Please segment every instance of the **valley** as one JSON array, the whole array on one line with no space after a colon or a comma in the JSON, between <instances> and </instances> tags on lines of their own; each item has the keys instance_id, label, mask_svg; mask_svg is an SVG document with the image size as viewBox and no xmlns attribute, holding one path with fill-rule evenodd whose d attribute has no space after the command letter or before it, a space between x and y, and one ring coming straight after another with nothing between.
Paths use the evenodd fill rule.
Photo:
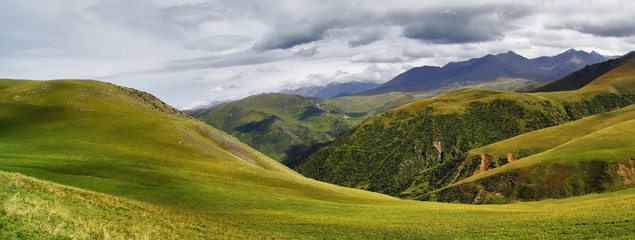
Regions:
<instances>
[{"instance_id":1,"label":"valley","mask_svg":"<svg viewBox=\"0 0 635 240\"><path fill-rule=\"evenodd\" d=\"M0 238L164 238L281 238L285 239L344 238L382 239L387 238L537 238L543 236L565 236L622 238L632 235L635 195L631 187L635 179L632 158L633 140L633 62L629 60L579 89L562 92L517 93L483 89L467 88L420 100L411 95L389 94L382 99L359 96L317 100L288 94L264 94L189 114L209 118L198 120L166 104L148 93L99 81L81 80L31 81L0 79ZM289 129L305 129L294 133L298 138L310 132L332 142L318 149L296 167L299 172L312 178L338 184L334 185L307 178L240 141L241 133L262 136L278 132L288 134ZM238 132L229 135L201 121L217 121ZM227 114L241 120L225 121ZM491 156L486 166L481 156Z\"/></svg>"}]
</instances>

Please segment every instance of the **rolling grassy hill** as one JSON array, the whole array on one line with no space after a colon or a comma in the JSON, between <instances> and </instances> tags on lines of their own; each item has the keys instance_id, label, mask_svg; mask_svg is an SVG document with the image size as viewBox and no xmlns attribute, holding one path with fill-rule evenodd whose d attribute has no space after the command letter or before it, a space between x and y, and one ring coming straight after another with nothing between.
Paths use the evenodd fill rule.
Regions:
<instances>
[{"instance_id":1,"label":"rolling grassy hill","mask_svg":"<svg viewBox=\"0 0 635 240\"><path fill-rule=\"evenodd\" d=\"M635 109L635 105L625 106L614 106L614 111L592 115L569 123L524 134L469 151L467 159L474 159L484 154L500 159L505 158L508 152L522 158L506 165L461 181L429 194L424 194L420 199L434 199L446 201L455 201L460 198L462 202L470 202L478 197L481 201L502 202L564 197L595 192L609 191L635 185ZM635 62L628 56L630 61L591 82L579 90L579 94L584 95L605 91L634 92ZM562 101L571 109L567 109L568 115L589 114L604 111L598 108L597 101L580 101L581 104L567 105L564 99L576 99L571 96L572 92L561 92L556 94L546 93L536 93Z\"/></svg>"},{"instance_id":2,"label":"rolling grassy hill","mask_svg":"<svg viewBox=\"0 0 635 240\"><path fill-rule=\"evenodd\" d=\"M503 203L551 198L560 198L596 192L612 191L634 186L635 180L634 157L635 141L633 130L635 126L635 104L622 109L592 116L573 122L524 134L470 151L462 164L479 163L483 154L507 163L507 153L512 153L517 160L450 185L439 190L419 195L418 199L425 200L458 201L469 203ZM417 184L413 184L413 189L418 189ZM418 184L424 182L419 179Z\"/></svg>"},{"instance_id":3,"label":"rolling grassy hill","mask_svg":"<svg viewBox=\"0 0 635 240\"><path fill-rule=\"evenodd\" d=\"M410 95L403 93L394 92L390 93L368 96L347 96L329 99L315 99L321 103L335 106L347 112L355 118L359 124L368 116L370 116L407 104L416 100L415 96Z\"/></svg>"},{"instance_id":4,"label":"rolling grassy hill","mask_svg":"<svg viewBox=\"0 0 635 240\"><path fill-rule=\"evenodd\" d=\"M214 127L233 135L243 142L263 153L288 165L292 166L306 152L333 139L342 132L354 126L354 120L349 117L346 112L326 104L322 104L302 96L286 94L260 94L243 99L223 104L206 109L196 110L188 114Z\"/></svg>"},{"instance_id":5,"label":"rolling grassy hill","mask_svg":"<svg viewBox=\"0 0 635 240\"><path fill-rule=\"evenodd\" d=\"M394 109L421 99L430 98L441 94L466 88L475 88L519 92L526 91L527 88L531 89L531 86L535 86L535 82L527 79L511 78L499 78L483 83L457 83L427 91L411 92L393 92L370 95L355 95L331 98L327 99L323 98L315 98L314 100L324 104L334 106L347 112L356 123L360 123L368 117L382 113L389 110Z\"/></svg>"},{"instance_id":6,"label":"rolling grassy hill","mask_svg":"<svg viewBox=\"0 0 635 240\"><path fill-rule=\"evenodd\" d=\"M440 95L431 99L420 100L369 118L361 124L340 136L330 144L320 149L307 158L296 169L305 176L345 186L360 188L408 198L452 200L460 199L450 196L443 198L424 198L418 197L471 177L480 166L481 157L468 151L537 130L562 124L589 116L625 107L635 102L635 62L628 61L622 65L594 80L581 89L573 91L524 94L478 89L464 89ZM579 191L571 191L554 197L563 197L626 187L623 183L616 187L599 188L595 187L583 188ZM575 165L566 177L579 181L585 177L579 171L585 171L583 166ZM489 167L496 168L507 163L507 158L492 158ZM538 194L534 196L519 199L541 199L555 196L551 194ZM617 167L617 162L606 159L607 169ZM472 200L478 194L471 191ZM503 195L509 201L513 195ZM540 145L542 141L536 140L535 144ZM461 198L464 203L467 198ZM550 148L557 146L544 146Z\"/></svg>"},{"instance_id":7,"label":"rolling grassy hill","mask_svg":"<svg viewBox=\"0 0 635 240\"><path fill-rule=\"evenodd\" d=\"M393 238L535 238L547 236L603 238L630 238L635 229L632 225L635 193L630 190L567 199L505 205L478 206L401 200L375 193L341 187L305 178L243 144L232 137L179 112L146 93L102 82L72 80L38 81L0 80L0 238L72 238L138 238L145 239L168 238L284 238L299 239L346 238L380 239Z\"/></svg>"},{"instance_id":8,"label":"rolling grassy hill","mask_svg":"<svg viewBox=\"0 0 635 240\"><path fill-rule=\"evenodd\" d=\"M233 137L179 112L166 105L159 105L160 101L146 93L101 82L70 80L48 81L24 81L2 80L0 107L0 170L18 172L68 185L130 198L156 204L166 204L185 209L213 210L223 208L217 204L206 203L227 199L240 195L257 197L258 192L268 196L267 191L275 192L279 187L297 184L301 192L317 196L324 194L331 195L331 190L324 189L318 184L313 187L296 179L303 179L298 174L242 143ZM245 200L257 202L264 200Z\"/></svg>"}]
</instances>

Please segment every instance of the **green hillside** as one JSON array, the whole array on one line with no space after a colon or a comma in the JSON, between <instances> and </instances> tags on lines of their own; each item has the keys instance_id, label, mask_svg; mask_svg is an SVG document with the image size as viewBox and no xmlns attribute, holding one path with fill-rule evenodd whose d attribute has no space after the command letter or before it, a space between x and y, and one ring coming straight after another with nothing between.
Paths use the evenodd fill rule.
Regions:
<instances>
[{"instance_id":1,"label":"green hillside","mask_svg":"<svg viewBox=\"0 0 635 240\"><path fill-rule=\"evenodd\" d=\"M417 92L392 92L374 95L359 95L340 97L328 99L316 98L320 103L331 105L337 107L346 111L360 123L367 117L379 114L389 110L394 109L413 102L417 100L429 98L445 93L465 88L475 88L497 90L510 91L531 85L536 82L525 79L498 78L497 80L485 83L472 83L463 85L455 84L429 91Z\"/></svg>"},{"instance_id":2,"label":"green hillside","mask_svg":"<svg viewBox=\"0 0 635 240\"><path fill-rule=\"evenodd\" d=\"M421 100L367 119L364 123L343 134L330 144L320 149L306 159L296 169L299 173L312 178L345 186L365 189L407 198L434 199L420 197L473 175L481 163L480 155L472 154L469 151L526 133L580 119L584 117L625 107L635 102L635 62L631 61L593 81L583 88L576 91L524 94L478 89L464 89L440 95L434 98ZM497 157L491 159L489 166L482 171L507 164L507 158ZM562 197L594 192L586 189L557 196ZM522 198L534 200L549 197L543 194L534 198ZM438 200L450 201L457 200L449 197ZM571 173L584 170L575 168ZM534 141L539 146L543 141ZM614 189L624 187L623 183Z\"/></svg>"},{"instance_id":3,"label":"green hillside","mask_svg":"<svg viewBox=\"0 0 635 240\"><path fill-rule=\"evenodd\" d=\"M293 165L306 152L333 139L342 132L352 127L355 123L345 112L329 105L320 103L298 95L282 94L260 94L206 109L196 110L188 114L208 124L232 135L261 152L288 165Z\"/></svg>"},{"instance_id":4,"label":"green hillside","mask_svg":"<svg viewBox=\"0 0 635 240\"><path fill-rule=\"evenodd\" d=\"M261 94L203 109L188 111L186 113L214 127L231 134L246 144L292 168L298 165L300 161L325 144L331 141L345 131L362 122L368 117L411 103L419 99L428 98L464 87L457 84L427 92L407 93L396 92L367 96L348 96L328 99L320 98L308 98L296 95L284 94ZM522 79L499 79L493 82L465 85L469 87L512 90L532 82Z\"/></svg>"},{"instance_id":5,"label":"green hillside","mask_svg":"<svg viewBox=\"0 0 635 240\"><path fill-rule=\"evenodd\" d=\"M621 58L610 60L605 62L588 65L582 69L572 73L566 76L548 83L538 86L531 90L530 92L547 92L564 91L580 89L587 84L597 78L624 64L635 59L635 52L632 52Z\"/></svg>"},{"instance_id":6,"label":"green hillside","mask_svg":"<svg viewBox=\"0 0 635 240\"><path fill-rule=\"evenodd\" d=\"M459 199L463 202L473 202L478 194L481 201L503 202L565 197L595 192L609 191L633 186L635 182L635 133L635 104L617 110L598 114L565 124L524 134L470 151L467 159L477 159L484 154L490 155L495 159L505 159L508 153L513 153L518 160L514 162L456 183L433 193L420 195L420 199L434 199L446 201L455 201ZM611 90L632 91L635 85L632 80L635 75L635 62L630 62L598 78L580 90L583 93L599 91L611 83ZM597 97L589 101L581 101L582 104L564 104L571 107L570 115L599 112ZM484 196L499 196L489 198Z\"/></svg>"},{"instance_id":7,"label":"green hillside","mask_svg":"<svg viewBox=\"0 0 635 240\"><path fill-rule=\"evenodd\" d=\"M389 93L369 96L349 96L327 99L317 99L321 103L335 106L359 117L359 122L363 121L368 116L377 114L387 110L401 106L416 100L416 98L405 93L393 92Z\"/></svg>"},{"instance_id":8,"label":"green hillside","mask_svg":"<svg viewBox=\"0 0 635 240\"><path fill-rule=\"evenodd\" d=\"M612 191L632 187L635 183L635 151L635 119L631 119L573 139L540 153L526 157L500 167L472 177L421 197L421 199L432 199L446 201L454 201L476 203L501 203L513 201L534 200L549 198L560 198L597 192ZM519 138L525 138L522 134ZM541 134L550 133L546 131Z\"/></svg>"},{"instance_id":9,"label":"green hillside","mask_svg":"<svg viewBox=\"0 0 635 240\"><path fill-rule=\"evenodd\" d=\"M552 200L503 206L480 206L399 200L380 194L345 188L305 178L241 143L232 137L184 115L146 93L101 82L73 80L39 81L0 80L0 239L38 239L133 238L146 239L169 238L230 238L247 239L262 238L291 239L354 238L359 239L416 238L534 238L545 236L604 238L628 238L633 232L633 215L635 192L629 190L562 200Z\"/></svg>"},{"instance_id":10,"label":"green hillside","mask_svg":"<svg viewBox=\"0 0 635 240\"><path fill-rule=\"evenodd\" d=\"M237 202L235 206L266 201L275 195L280 187L290 187L284 196L292 195L329 196L336 199L342 194L333 194L332 189L323 187L321 183L297 180L303 178L296 173L226 134L179 112L166 105L159 105L160 101L146 93L101 82L73 80L41 81L24 81L2 80L0 86L0 170L23 173L27 175L68 185L134 199L155 204L208 211L224 208L217 202L238 197L242 200ZM240 198L241 196L252 196L253 198Z\"/></svg>"}]
</instances>

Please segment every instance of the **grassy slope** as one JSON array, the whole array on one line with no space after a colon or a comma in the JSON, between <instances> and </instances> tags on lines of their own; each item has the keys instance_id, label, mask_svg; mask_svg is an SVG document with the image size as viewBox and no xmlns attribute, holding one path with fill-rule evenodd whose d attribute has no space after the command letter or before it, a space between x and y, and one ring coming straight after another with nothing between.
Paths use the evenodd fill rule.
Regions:
<instances>
[{"instance_id":1,"label":"grassy slope","mask_svg":"<svg viewBox=\"0 0 635 240\"><path fill-rule=\"evenodd\" d=\"M0 80L0 238L210 238L469 238L486 237L507 238L552 236L603 237L629 238L633 231L633 190L568 199L500 206L480 206L418 202L393 199L383 195L335 186L304 178L221 132L178 113L166 114L171 111L165 106L154 109L152 97L133 90L93 81L20 81ZM96 193L5 172L15 172L67 185L100 192Z\"/></svg>"},{"instance_id":2,"label":"grassy slope","mask_svg":"<svg viewBox=\"0 0 635 240\"><path fill-rule=\"evenodd\" d=\"M420 100L369 118L357 127L339 137L333 143L322 148L305 160L296 170L305 175L320 180L352 187L356 187L394 195L398 195L409 187L419 172L446 162L451 162L465 151L517 135L561 122L566 120L564 113L556 107L554 103L546 99L529 95L492 90L474 89L463 89L440 95L431 99ZM438 150L432 145L436 140L444 145L444 154L440 156Z\"/></svg>"},{"instance_id":3,"label":"grassy slope","mask_svg":"<svg viewBox=\"0 0 635 240\"><path fill-rule=\"evenodd\" d=\"M236 101L222 104L211 108L194 111L190 115L215 127L229 133L263 153L286 164L292 162L298 155L314 146L330 141L337 135L353 126L353 120L348 117L345 112L333 107L318 103L302 96L286 94L261 94Z\"/></svg>"},{"instance_id":4,"label":"grassy slope","mask_svg":"<svg viewBox=\"0 0 635 240\"><path fill-rule=\"evenodd\" d=\"M442 88L433 91L405 93L401 92L395 92L366 96L362 95L356 96L350 96L328 99L317 99L319 102L335 106L357 116L356 120L360 123L367 117L379 114L384 112L413 102L420 99L430 98L441 94L465 88L476 88L496 90L510 91L527 85L533 83L533 81L522 79L516 79L502 78L493 82L478 84L474 84L463 86L455 85Z\"/></svg>"},{"instance_id":5,"label":"grassy slope","mask_svg":"<svg viewBox=\"0 0 635 240\"><path fill-rule=\"evenodd\" d=\"M316 99L322 103L332 105L351 113L356 113L361 116L360 121L364 121L364 117L382 112L375 109L386 108L390 108L387 106L391 106L401 103L406 104L416 100L414 97L404 93L394 92L395 93L390 93L368 96L349 96L327 99Z\"/></svg>"},{"instance_id":6,"label":"grassy slope","mask_svg":"<svg viewBox=\"0 0 635 240\"><path fill-rule=\"evenodd\" d=\"M151 203L204 211L218 210L224 207L217 202L233 200L235 206L265 202L278 194L280 188L286 189L284 196L292 195L311 196L336 200L348 192L353 195L360 193L342 188L336 195L328 185L306 180L291 170L250 148L236 139L205 124L185 116L169 115L129 96L134 90L94 81L34 81L18 82L3 80L0 85L0 170L24 173L28 175L86 189L122 196Z\"/></svg>"},{"instance_id":7,"label":"grassy slope","mask_svg":"<svg viewBox=\"0 0 635 240\"><path fill-rule=\"evenodd\" d=\"M629 179L635 178L635 172L621 176L618 172L620 164L627 168L632 168L632 163L628 161L635 157L635 139L632 131L635 127L635 104L615 111L598 114L565 124L524 134L470 151L467 157L488 154L496 158L505 158L508 152L514 153L519 160L488 172L471 177L422 198L425 199L437 199L445 201L453 201L459 198L464 202L470 202L482 191L480 195L492 197L489 201L495 202L499 201L532 200L553 197L560 197L612 190L632 186ZM635 93L635 61L631 61L598 78L577 91L546 93L534 93L533 95L549 98L557 102L564 103L607 92L616 93ZM478 197L483 201L484 197Z\"/></svg>"},{"instance_id":8,"label":"grassy slope","mask_svg":"<svg viewBox=\"0 0 635 240\"><path fill-rule=\"evenodd\" d=\"M631 119L571 140L540 153L529 156L503 166L469 178L432 193L427 197L447 201L476 202L492 203L522 200L534 200L548 198L559 198L598 192L613 191L627 187L632 187L635 179L635 161L631 160L635 157L635 119ZM620 175L620 170L626 170Z\"/></svg>"},{"instance_id":9,"label":"grassy slope","mask_svg":"<svg viewBox=\"0 0 635 240\"><path fill-rule=\"evenodd\" d=\"M503 140L526 132L564 123L566 121L626 106L634 101L635 85L635 62L631 61L597 79L581 89L574 91L524 94L478 89L464 89L443 94L436 97L417 101L377 116L371 117L355 129L335 140L334 143L319 150L308 158L296 169L303 174L318 179L347 186L373 190L405 197L416 197L470 176L480 163L479 155L473 152L463 156L464 152ZM512 105L500 104L491 107L481 114L471 114L470 106L476 103L493 103L501 100L509 100ZM501 151L495 154L493 168L508 162ZM440 141L445 147L443 156L439 157L436 149L432 146L434 141ZM532 143L538 146L549 143L533 139ZM621 121L628 120L633 115L623 115ZM596 129L602 125L597 125L590 128L582 126L585 130ZM540 199L548 196L533 196L528 199ZM587 190L570 194L572 195L583 194ZM444 201L450 201L453 197L445 197ZM429 112L421 111L427 108L433 109ZM582 169L574 167L574 172ZM535 116L544 116L536 120ZM522 148L514 151L523 152Z\"/></svg>"},{"instance_id":10,"label":"grassy slope","mask_svg":"<svg viewBox=\"0 0 635 240\"><path fill-rule=\"evenodd\" d=\"M508 239L565 238L602 238L631 239L635 230L634 220L635 208L635 190L631 189L604 194L595 194L573 198L507 205L468 205L398 200L358 200L345 203L314 200L307 202L301 201L290 206L265 204L239 208L229 208L223 212L208 213L185 211L145 203L60 185L15 174L0 172L0 238L76 238L129 238L144 239L177 238L183 239L202 238L247 239L266 238L320 239L347 238L382 239L389 238L430 239L485 238Z\"/></svg>"},{"instance_id":11,"label":"grassy slope","mask_svg":"<svg viewBox=\"0 0 635 240\"><path fill-rule=\"evenodd\" d=\"M476 149L471 150L468 154L475 155L488 154L496 158L507 158L507 153L512 152L518 159L518 156L526 157L543 152L568 142L614 125L635 119L635 104L627 107L613 111L594 115L572 122L561 125L530 132Z\"/></svg>"},{"instance_id":12,"label":"grassy slope","mask_svg":"<svg viewBox=\"0 0 635 240\"><path fill-rule=\"evenodd\" d=\"M263 112L267 114L279 116L281 118L286 119L290 122L296 124L306 126L317 131L324 132L336 132L342 130L337 128L343 126L350 126L351 123L347 120L346 112L340 110L334 107L327 105L322 105L308 98L297 95L274 93L269 94L262 94L248 97L234 102L222 104L223 105L231 105L238 106L245 109Z\"/></svg>"}]
</instances>

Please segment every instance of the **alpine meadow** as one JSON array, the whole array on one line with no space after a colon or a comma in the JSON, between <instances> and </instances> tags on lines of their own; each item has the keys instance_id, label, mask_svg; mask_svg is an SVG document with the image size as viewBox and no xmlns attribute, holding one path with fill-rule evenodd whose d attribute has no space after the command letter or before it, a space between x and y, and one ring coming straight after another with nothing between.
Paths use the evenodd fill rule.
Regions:
<instances>
[{"instance_id":1,"label":"alpine meadow","mask_svg":"<svg viewBox=\"0 0 635 240\"><path fill-rule=\"evenodd\" d=\"M0 123L0 239L635 239L635 40L635 25L630 21L635 6L626 0L521 2L504 0L460 1L343 1L213 0L149 1L55 0L43 2L10 0L0 2Z\"/></svg>"}]
</instances>

